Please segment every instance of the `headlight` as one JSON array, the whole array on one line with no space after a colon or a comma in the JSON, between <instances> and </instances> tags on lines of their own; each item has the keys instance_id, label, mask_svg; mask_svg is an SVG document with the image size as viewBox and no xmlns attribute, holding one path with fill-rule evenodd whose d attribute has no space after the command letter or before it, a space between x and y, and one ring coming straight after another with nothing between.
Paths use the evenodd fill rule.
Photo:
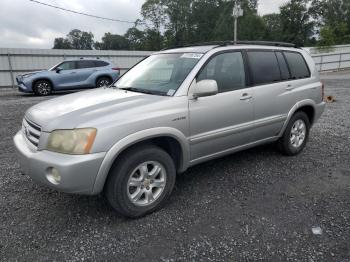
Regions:
<instances>
[{"instance_id":1,"label":"headlight","mask_svg":"<svg viewBox=\"0 0 350 262\"><path fill-rule=\"evenodd\" d=\"M83 129L63 130L55 130L51 133L49 137L47 146L47 150L61 153L70 154L75 154L79 155L84 154L89 154L96 136L97 130L93 128L87 128Z\"/></svg>"}]
</instances>

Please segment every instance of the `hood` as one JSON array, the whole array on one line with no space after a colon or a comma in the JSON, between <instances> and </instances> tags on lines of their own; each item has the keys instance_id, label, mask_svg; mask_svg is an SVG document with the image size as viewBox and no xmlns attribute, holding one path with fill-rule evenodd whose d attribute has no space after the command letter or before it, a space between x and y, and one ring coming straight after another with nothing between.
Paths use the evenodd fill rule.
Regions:
<instances>
[{"instance_id":1,"label":"hood","mask_svg":"<svg viewBox=\"0 0 350 262\"><path fill-rule=\"evenodd\" d=\"M79 92L63 96L42 102L30 108L26 113L26 118L41 126L42 131L50 132L55 129L70 129L78 127L93 127L83 125L93 123L95 119L103 118L116 120L116 116L122 117L127 115L129 118L133 113L138 114L145 111L143 108L150 108L150 105L171 99L170 97L158 96L132 92L109 88L100 88L91 90Z\"/></svg>"},{"instance_id":2,"label":"hood","mask_svg":"<svg viewBox=\"0 0 350 262\"><path fill-rule=\"evenodd\" d=\"M25 74L21 75L22 77L27 75L31 75L38 74L43 72L47 72L49 70L39 70L41 71L37 71L29 72Z\"/></svg>"}]
</instances>

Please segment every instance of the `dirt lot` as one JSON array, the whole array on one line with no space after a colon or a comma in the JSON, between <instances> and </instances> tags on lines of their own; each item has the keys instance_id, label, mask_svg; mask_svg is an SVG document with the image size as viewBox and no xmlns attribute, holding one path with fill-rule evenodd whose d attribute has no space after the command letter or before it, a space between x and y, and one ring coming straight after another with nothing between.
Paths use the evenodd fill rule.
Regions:
<instances>
[{"instance_id":1,"label":"dirt lot","mask_svg":"<svg viewBox=\"0 0 350 262\"><path fill-rule=\"evenodd\" d=\"M250 261L258 260L281 261L350 261L350 80L342 77L326 77L327 94L334 94L338 101L329 104L323 117L313 128L308 146L302 154L296 157L283 157L270 145L246 151L194 167L178 177L175 190L167 206L158 212L141 219L131 220L120 217L106 204L103 198L71 195L56 192L33 183L30 178L21 175L12 141L13 136L20 127L25 110L43 99L17 93L9 90L0 92L0 261L92 260L139 261ZM313 235L312 227L321 227L322 235Z\"/></svg>"}]
</instances>

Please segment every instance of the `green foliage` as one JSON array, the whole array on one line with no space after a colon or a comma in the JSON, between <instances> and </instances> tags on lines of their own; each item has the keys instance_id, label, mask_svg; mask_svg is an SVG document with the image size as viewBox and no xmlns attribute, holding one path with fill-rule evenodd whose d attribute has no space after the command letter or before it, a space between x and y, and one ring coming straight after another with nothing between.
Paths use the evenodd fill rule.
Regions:
<instances>
[{"instance_id":1,"label":"green foliage","mask_svg":"<svg viewBox=\"0 0 350 262\"><path fill-rule=\"evenodd\" d=\"M112 34L108 32L102 37L102 41L100 42L96 42L95 45L94 43L95 49L104 50L128 50L129 48L129 43L128 39L124 36L119 35L115 34Z\"/></svg>"},{"instance_id":2,"label":"green foliage","mask_svg":"<svg viewBox=\"0 0 350 262\"><path fill-rule=\"evenodd\" d=\"M194 43L223 40L233 40L234 31L234 19L232 15L232 10L235 3L239 3L244 11L244 15L238 19L238 40L258 40L291 42L302 46L311 45L324 46L328 47L337 44L350 43L350 0L290 0L280 7L280 12L261 16L257 13L258 0L145 0L141 9L142 21L136 21L135 26L131 28L123 35L106 33L100 42L94 43L92 34L75 29L70 32L66 38L55 38L54 48L79 49L103 49L118 50L122 49L139 50L158 50L165 47L178 46Z\"/></svg>"},{"instance_id":3,"label":"green foliage","mask_svg":"<svg viewBox=\"0 0 350 262\"><path fill-rule=\"evenodd\" d=\"M93 42L94 35L90 32L85 32L77 29L73 29L67 34L66 38L56 38L54 41L54 45L53 49L75 49L88 50L92 50L94 45L94 40Z\"/></svg>"}]
</instances>

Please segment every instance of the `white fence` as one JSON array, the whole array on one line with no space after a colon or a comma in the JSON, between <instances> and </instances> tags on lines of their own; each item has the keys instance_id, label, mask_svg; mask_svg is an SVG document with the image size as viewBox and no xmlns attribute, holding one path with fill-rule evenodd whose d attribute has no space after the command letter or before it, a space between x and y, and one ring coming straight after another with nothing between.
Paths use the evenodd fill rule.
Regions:
<instances>
[{"instance_id":1,"label":"white fence","mask_svg":"<svg viewBox=\"0 0 350 262\"><path fill-rule=\"evenodd\" d=\"M15 77L20 74L23 74L27 72L36 71L47 69L60 62L67 59L77 59L82 57L89 58L94 58L98 57L105 60L111 61L115 66L120 68L122 73L123 73L146 56L152 53L147 51L109 51L87 50L64 50L42 49L28 49L6 48L0 48L0 87L12 87L16 86Z\"/></svg>"},{"instance_id":2,"label":"white fence","mask_svg":"<svg viewBox=\"0 0 350 262\"><path fill-rule=\"evenodd\" d=\"M110 61L120 68L123 73L132 66L146 56L152 53L147 51L109 51L87 50L64 50L42 49L26 49L4 48L0 48L0 87L15 87L16 85L15 78L17 75L32 71L47 69L60 62L67 59L75 59L83 57L89 58L96 57ZM350 45L334 46L329 53L320 53L314 48L308 48L312 55L319 71L339 70L341 69L350 68Z\"/></svg>"}]
</instances>

